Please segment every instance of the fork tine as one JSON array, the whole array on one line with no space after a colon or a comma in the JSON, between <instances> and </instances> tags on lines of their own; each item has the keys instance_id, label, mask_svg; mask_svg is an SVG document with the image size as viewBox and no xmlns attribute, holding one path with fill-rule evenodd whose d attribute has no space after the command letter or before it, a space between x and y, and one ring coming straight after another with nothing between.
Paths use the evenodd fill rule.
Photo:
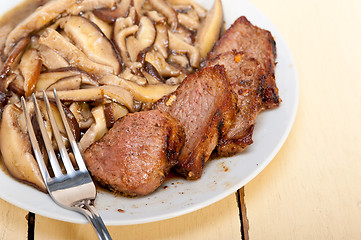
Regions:
<instances>
[{"instance_id":1,"label":"fork tine","mask_svg":"<svg viewBox=\"0 0 361 240\"><path fill-rule=\"evenodd\" d=\"M74 157L76 161L80 171L87 172L87 169L82 156L79 149L72 132L67 120L66 116L61 104L60 100L58 96L55 87L53 90L55 99L65 128L68 136L68 139L71 145L73 151Z\"/></svg>"},{"instance_id":2,"label":"fork tine","mask_svg":"<svg viewBox=\"0 0 361 240\"><path fill-rule=\"evenodd\" d=\"M30 141L32 145L34 154L38 164L40 171L45 182L47 182L50 180L49 173L46 166L36 137L27 108L24 97L21 97L21 102L26 122L27 130L29 135Z\"/></svg>"},{"instance_id":3,"label":"fork tine","mask_svg":"<svg viewBox=\"0 0 361 240\"><path fill-rule=\"evenodd\" d=\"M37 101L37 100L34 94L32 94L32 96L35 108L35 113L39 127L41 131L42 136L47 151L51 166L53 170L55 177L58 177L62 175L62 172L60 167L51 142L47 133L46 130L42 117Z\"/></svg>"},{"instance_id":4,"label":"fork tine","mask_svg":"<svg viewBox=\"0 0 361 240\"><path fill-rule=\"evenodd\" d=\"M69 174L75 171L74 170L74 169L68 154L64 143L62 138L58 127L52 110L47 96L44 90L43 93L44 100L49 118L55 139L57 143L61 157L67 173Z\"/></svg>"}]
</instances>

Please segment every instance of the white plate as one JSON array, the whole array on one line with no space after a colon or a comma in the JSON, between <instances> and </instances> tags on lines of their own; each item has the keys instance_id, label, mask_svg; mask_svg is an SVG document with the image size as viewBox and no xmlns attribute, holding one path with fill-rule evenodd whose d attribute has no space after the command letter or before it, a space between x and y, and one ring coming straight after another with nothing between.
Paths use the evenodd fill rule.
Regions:
<instances>
[{"instance_id":1,"label":"white plate","mask_svg":"<svg viewBox=\"0 0 361 240\"><path fill-rule=\"evenodd\" d=\"M113 195L105 191L99 191L95 204L107 225L126 225L150 222L176 217L205 207L233 193L247 183L263 170L274 157L285 141L293 124L298 103L298 83L295 64L287 45L274 25L258 10L246 0L223 0L226 25L227 29L239 16L244 15L255 25L270 30L275 38L277 45L278 63L276 69L276 79L279 89L280 96L283 101L279 108L263 112L258 116L253 137L254 144L248 147L246 151L234 157L220 159L209 161L206 165L202 178L196 181L188 181L180 179L169 180L165 184L152 194L144 197L131 199ZM56 205L49 196L15 180L0 170L0 198L21 208L47 217L69 222L80 223L87 223L86 219L80 214L66 210ZM6 11L22 0L11 1L1 1L0 14ZM202 5L209 8L213 1L199 0Z\"/></svg>"}]
</instances>

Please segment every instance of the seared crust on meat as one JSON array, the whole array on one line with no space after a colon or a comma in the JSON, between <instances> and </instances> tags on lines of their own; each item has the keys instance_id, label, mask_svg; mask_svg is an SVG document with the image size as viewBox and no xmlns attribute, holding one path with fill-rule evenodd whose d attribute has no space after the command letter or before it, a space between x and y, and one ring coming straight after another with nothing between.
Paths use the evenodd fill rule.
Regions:
<instances>
[{"instance_id":1,"label":"seared crust on meat","mask_svg":"<svg viewBox=\"0 0 361 240\"><path fill-rule=\"evenodd\" d=\"M218 144L216 150L216 154L220 156L228 156L233 155L244 150L248 145L252 144L252 135L256 117L262 108L262 88L261 81L264 77L265 72L261 64L255 59L246 55L242 52L232 51L220 54L212 60L207 61L207 66L219 65L223 65L231 87L236 94L238 111L232 125L225 135L221 139Z\"/></svg>"},{"instance_id":2,"label":"seared crust on meat","mask_svg":"<svg viewBox=\"0 0 361 240\"><path fill-rule=\"evenodd\" d=\"M84 153L84 159L90 172L95 180L112 190L118 191L127 196L142 196L151 193L161 185L169 171L177 162L177 158L184 143L184 132L183 128L179 122L167 113L157 110L153 110L129 114L117 121L104 137L90 146Z\"/></svg>"},{"instance_id":3,"label":"seared crust on meat","mask_svg":"<svg viewBox=\"0 0 361 240\"><path fill-rule=\"evenodd\" d=\"M225 134L233 122L236 111L236 102L234 94L226 77L223 66L215 65L217 66L207 67L188 76L174 93L164 97L155 104L154 108L167 112L180 121L184 128L186 137L184 146L181 150L178 160L178 164L175 166L176 170L188 179L197 179L201 177L204 165L210 156L217 144L219 139Z\"/></svg>"},{"instance_id":4,"label":"seared crust on meat","mask_svg":"<svg viewBox=\"0 0 361 240\"><path fill-rule=\"evenodd\" d=\"M272 35L269 31L259 28L248 21L246 17L243 16L238 18L224 34L216 44L211 52L208 54L207 59L214 59L217 55L234 50L239 52L242 51L246 55L259 61L265 70L264 78L262 80L262 89L261 93L262 97L262 107L267 109L279 106L280 100L278 94L278 89L275 80L275 74L276 44Z\"/></svg>"}]
</instances>

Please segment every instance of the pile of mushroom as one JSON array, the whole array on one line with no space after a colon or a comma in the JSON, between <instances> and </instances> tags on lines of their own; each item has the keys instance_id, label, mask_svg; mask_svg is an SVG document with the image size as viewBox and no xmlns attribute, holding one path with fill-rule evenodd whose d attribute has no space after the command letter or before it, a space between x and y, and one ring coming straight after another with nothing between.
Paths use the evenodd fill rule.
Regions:
<instances>
[{"instance_id":1,"label":"pile of mushroom","mask_svg":"<svg viewBox=\"0 0 361 240\"><path fill-rule=\"evenodd\" d=\"M29 146L29 141L24 129L19 101L20 96L28 97L34 93L40 99L44 90L53 99L52 89L56 89L79 140L79 145L82 151L105 134L115 121L128 113L148 109L160 98L174 91L187 75L197 70L202 61L218 39L223 25L223 20L221 0L215 0L212 10L208 11L192 0L53 0L48 2L18 24L8 35L0 51L2 59L0 73L0 108L3 113L0 134L0 148L5 164L13 176L36 186L40 189L44 189L38 178L39 174ZM28 143L16 163L10 145L4 136L10 132L14 139ZM33 174L27 173L30 177L23 176L25 167ZM44 110L44 119L48 118Z\"/></svg>"}]
</instances>

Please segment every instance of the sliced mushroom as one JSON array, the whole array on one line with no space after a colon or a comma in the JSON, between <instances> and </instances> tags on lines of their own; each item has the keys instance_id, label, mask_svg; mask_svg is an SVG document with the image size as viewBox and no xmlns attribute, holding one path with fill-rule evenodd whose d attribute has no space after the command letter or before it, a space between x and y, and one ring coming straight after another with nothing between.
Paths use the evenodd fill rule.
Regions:
<instances>
[{"instance_id":1,"label":"sliced mushroom","mask_svg":"<svg viewBox=\"0 0 361 240\"><path fill-rule=\"evenodd\" d=\"M73 114L77 121L79 125L79 128L83 130L86 129L88 129L94 122L94 118L93 118L91 113L89 104L85 102L73 102L69 107L69 109Z\"/></svg>"},{"instance_id":2,"label":"sliced mushroom","mask_svg":"<svg viewBox=\"0 0 361 240\"><path fill-rule=\"evenodd\" d=\"M55 51L44 45L40 44L38 48L39 53L42 61L42 64L48 69L56 69L70 66L66 59L64 58Z\"/></svg>"},{"instance_id":3,"label":"sliced mushroom","mask_svg":"<svg viewBox=\"0 0 361 240\"><path fill-rule=\"evenodd\" d=\"M69 77L76 76L78 76L78 73L73 71L48 71L50 72L45 72L40 74L38 81L36 85L36 89L34 90L39 91L46 90L53 84L57 82L62 79Z\"/></svg>"},{"instance_id":4,"label":"sliced mushroom","mask_svg":"<svg viewBox=\"0 0 361 240\"><path fill-rule=\"evenodd\" d=\"M14 73L11 74L7 77L6 77L2 83L2 87L5 89L8 89L9 87L12 83L17 77L18 75ZM23 84L22 87L22 91L25 95L23 88ZM0 91L0 92L4 92L2 91Z\"/></svg>"},{"instance_id":5,"label":"sliced mushroom","mask_svg":"<svg viewBox=\"0 0 361 240\"><path fill-rule=\"evenodd\" d=\"M187 68L189 66L189 62L187 57L184 55L171 54L168 59L169 62L172 63L176 64L182 67L183 68Z\"/></svg>"},{"instance_id":6,"label":"sliced mushroom","mask_svg":"<svg viewBox=\"0 0 361 240\"><path fill-rule=\"evenodd\" d=\"M142 15L143 11L142 12L142 8L144 4L145 0L133 0L133 5L138 14Z\"/></svg>"},{"instance_id":7,"label":"sliced mushroom","mask_svg":"<svg viewBox=\"0 0 361 240\"><path fill-rule=\"evenodd\" d=\"M87 11L89 11L99 8L97 9L106 8L113 8L115 5L117 1L115 0L82 0L80 1L76 1L74 2L76 3L69 8L68 7L66 12L71 15L78 15Z\"/></svg>"},{"instance_id":8,"label":"sliced mushroom","mask_svg":"<svg viewBox=\"0 0 361 240\"><path fill-rule=\"evenodd\" d=\"M9 96L7 104L18 104L21 100L20 101L20 97L19 95L14 93L15 92L12 92L8 93L11 95ZM1 128L0 130L1 132Z\"/></svg>"},{"instance_id":9,"label":"sliced mushroom","mask_svg":"<svg viewBox=\"0 0 361 240\"><path fill-rule=\"evenodd\" d=\"M119 76L122 78L132 81L142 86L147 84L147 79L146 79L143 77L133 74L129 68L126 68Z\"/></svg>"},{"instance_id":10,"label":"sliced mushroom","mask_svg":"<svg viewBox=\"0 0 361 240\"><path fill-rule=\"evenodd\" d=\"M38 79L35 90L40 91L48 89L51 85L57 82L62 79L69 78L67 77L80 76L81 78L81 84L83 85L98 86L98 82L97 82L90 77L87 73L75 68L68 67L66 68L62 68L51 70L41 73Z\"/></svg>"},{"instance_id":11,"label":"sliced mushroom","mask_svg":"<svg viewBox=\"0 0 361 240\"><path fill-rule=\"evenodd\" d=\"M190 62L191 66L197 68L199 67L200 59L200 54L199 49L183 41L179 38L173 33L169 31L168 33L169 35L169 48L173 51L179 54L187 54L190 60Z\"/></svg>"},{"instance_id":12,"label":"sliced mushroom","mask_svg":"<svg viewBox=\"0 0 361 240\"><path fill-rule=\"evenodd\" d=\"M125 64L131 60L128 60L129 57L127 52L126 39L128 36L132 35L137 32L139 27L135 25L132 26L128 27L127 27L118 32L115 32L114 39L115 43L116 43L121 54L122 59ZM117 22L116 25L117 27Z\"/></svg>"},{"instance_id":13,"label":"sliced mushroom","mask_svg":"<svg viewBox=\"0 0 361 240\"><path fill-rule=\"evenodd\" d=\"M46 90L54 90L52 89L61 90L71 90L80 89L82 79L81 75L74 75L76 76L71 76L61 79L54 83L49 86Z\"/></svg>"},{"instance_id":14,"label":"sliced mushroom","mask_svg":"<svg viewBox=\"0 0 361 240\"><path fill-rule=\"evenodd\" d=\"M25 96L27 97L31 95L35 89L37 81L41 71L42 65L42 61L39 54L37 50L33 49L28 49L23 55L19 65L19 69L24 79L24 88Z\"/></svg>"},{"instance_id":15,"label":"sliced mushroom","mask_svg":"<svg viewBox=\"0 0 361 240\"><path fill-rule=\"evenodd\" d=\"M112 38L113 30L113 26L106 22L96 16L91 12L89 12L83 15L85 17L96 25L104 34L108 39L110 39Z\"/></svg>"},{"instance_id":16,"label":"sliced mushroom","mask_svg":"<svg viewBox=\"0 0 361 240\"><path fill-rule=\"evenodd\" d=\"M149 0L150 5L151 4L153 8L164 15L167 19L168 24L171 26L171 31L175 31L177 29L178 23L177 13L176 12L166 1L162 0Z\"/></svg>"},{"instance_id":17,"label":"sliced mushroom","mask_svg":"<svg viewBox=\"0 0 361 240\"><path fill-rule=\"evenodd\" d=\"M144 15L150 18L151 20L157 24L161 23L164 24L167 22L165 17L157 12L158 11L153 10L151 11L147 11L143 14L146 14Z\"/></svg>"},{"instance_id":18,"label":"sliced mushroom","mask_svg":"<svg viewBox=\"0 0 361 240\"><path fill-rule=\"evenodd\" d=\"M164 83L165 81L165 80L159 73L155 67L150 63L146 61L145 60L142 73L146 78L149 84L153 84Z\"/></svg>"},{"instance_id":19,"label":"sliced mushroom","mask_svg":"<svg viewBox=\"0 0 361 240\"><path fill-rule=\"evenodd\" d=\"M81 152L84 152L86 148L87 148L93 143L102 137L106 133L108 129L107 128L106 120L104 112L104 108L103 105L99 105L101 106L94 107L91 111L92 114L95 121L91 126L85 133L80 140L78 145Z\"/></svg>"},{"instance_id":20,"label":"sliced mushroom","mask_svg":"<svg viewBox=\"0 0 361 240\"><path fill-rule=\"evenodd\" d=\"M109 103L104 105L104 112L106 120L107 128L111 128L118 119L124 116L130 112L123 106L116 103Z\"/></svg>"},{"instance_id":21,"label":"sliced mushroom","mask_svg":"<svg viewBox=\"0 0 361 240\"><path fill-rule=\"evenodd\" d=\"M181 72L180 69L177 68L173 66L166 62L166 61L160 53L152 51L151 51L146 54L145 61L146 61L152 64L160 74L161 76L166 78L169 77L177 76L182 73Z\"/></svg>"},{"instance_id":22,"label":"sliced mushroom","mask_svg":"<svg viewBox=\"0 0 361 240\"><path fill-rule=\"evenodd\" d=\"M142 50L151 46L154 42L156 34L156 31L152 21L147 17L143 16L144 17L141 17L139 24L139 29L137 33L137 40L139 41Z\"/></svg>"},{"instance_id":23,"label":"sliced mushroom","mask_svg":"<svg viewBox=\"0 0 361 240\"><path fill-rule=\"evenodd\" d=\"M75 140L78 141L79 141L81 135L79 126L75 117L66 105L62 103L62 107L64 111L67 121L73 134ZM55 118L58 124L58 127L62 122L62 120L60 114L56 105L55 101L51 102L50 102L52 108L55 113L56 118ZM67 136L67 135L64 128L64 132L61 133L65 136Z\"/></svg>"},{"instance_id":24,"label":"sliced mushroom","mask_svg":"<svg viewBox=\"0 0 361 240\"><path fill-rule=\"evenodd\" d=\"M113 34L113 40L117 47L120 52L122 59L125 64L130 61L128 58L129 57L127 53L126 46L126 41L125 39L129 36L134 34L138 31L139 27L136 25L134 25L136 20L136 12L134 7L133 7L131 8L130 8L128 17L124 18L118 18L116 21L114 25Z\"/></svg>"},{"instance_id":25,"label":"sliced mushroom","mask_svg":"<svg viewBox=\"0 0 361 240\"><path fill-rule=\"evenodd\" d=\"M183 82L183 81L186 77L188 75L182 74L176 77L173 77L169 78L166 80L166 84L174 85L178 85Z\"/></svg>"},{"instance_id":26,"label":"sliced mushroom","mask_svg":"<svg viewBox=\"0 0 361 240\"><path fill-rule=\"evenodd\" d=\"M114 38L117 42L117 38L121 37L123 39L128 36L133 34L137 31L139 27L133 24L133 20L132 19L128 17L128 18L118 18L114 25ZM128 29L128 28L133 30L128 30L124 33L121 36L120 34L123 30Z\"/></svg>"},{"instance_id":27,"label":"sliced mushroom","mask_svg":"<svg viewBox=\"0 0 361 240\"><path fill-rule=\"evenodd\" d=\"M11 77L13 76L13 80L9 83L9 89L15 93L21 96L23 96L25 95L24 86L24 78L19 74L13 74Z\"/></svg>"},{"instance_id":28,"label":"sliced mushroom","mask_svg":"<svg viewBox=\"0 0 361 240\"><path fill-rule=\"evenodd\" d=\"M45 102L41 100L38 100L38 104L43 118L45 127L47 131L49 138L52 140L54 149L57 150L58 146L54 137L49 117L47 113ZM62 120L60 113L56 105L55 101L50 101L50 106L52 111L60 133L64 143L65 143L67 147L69 143L67 135ZM77 122L71 111L64 105L62 104L63 109L65 113L67 120L72 132L75 139L79 141L80 135L80 130Z\"/></svg>"},{"instance_id":29,"label":"sliced mushroom","mask_svg":"<svg viewBox=\"0 0 361 240\"><path fill-rule=\"evenodd\" d=\"M143 16L140 20L139 27L138 32L137 30L136 38L132 36L132 37L127 38L126 43L127 50L129 55L131 59L131 61L136 62L138 58L139 53L144 50L148 48L154 43L156 35L156 31L154 26L151 20L147 17Z\"/></svg>"},{"instance_id":30,"label":"sliced mushroom","mask_svg":"<svg viewBox=\"0 0 361 240\"><path fill-rule=\"evenodd\" d=\"M104 99L108 99L123 105L129 109L129 111L133 111L134 105L133 95L126 90L120 86L101 86L99 87L95 87L84 89L71 90L63 91L57 91L60 100L68 102L91 102ZM53 91L47 91L46 93L49 98L54 98ZM38 92L35 95L41 97L42 93Z\"/></svg>"},{"instance_id":31,"label":"sliced mushroom","mask_svg":"<svg viewBox=\"0 0 361 240\"><path fill-rule=\"evenodd\" d=\"M197 13L200 18L202 18L206 16L207 11L203 7L193 0L168 0L169 3L175 5L185 5L183 4L191 5L193 8Z\"/></svg>"},{"instance_id":32,"label":"sliced mushroom","mask_svg":"<svg viewBox=\"0 0 361 240\"><path fill-rule=\"evenodd\" d=\"M181 13L178 14L178 19L179 23L183 25L185 27L193 31L196 31L199 27L200 23L199 23L198 19L195 19L191 17L187 14Z\"/></svg>"},{"instance_id":33,"label":"sliced mushroom","mask_svg":"<svg viewBox=\"0 0 361 240\"><path fill-rule=\"evenodd\" d=\"M179 14L180 13L187 13L193 9L191 5L183 4L176 5L172 4L172 8Z\"/></svg>"},{"instance_id":34,"label":"sliced mushroom","mask_svg":"<svg viewBox=\"0 0 361 240\"><path fill-rule=\"evenodd\" d=\"M169 41L168 34L168 30L165 24L163 23L157 23L156 26L156 37L154 45L154 49L160 53L165 59L168 57L168 49Z\"/></svg>"},{"instance_id":35,"label":"sliced mushroom","mask_svg":"<svg viewBox=\"0 0 361 240\"><path fill-rule=\"evenodd\" d=\"M161 83L161 81L152 75L147 72L143 70L142 73L144 76L148 84L157 84Z\"/></svg>"},{"instance_id":36,"label":"sliced mushroom","mask_svg":"<svg viewBox=\"0 0 361 240\"><path fill-rule=\"evenodd\" d=\"M39 36L31 36L30 39L30 41L28 45L28 48L37 50L39 47L39 42L38 44Z\"/></svg>"},{"instance_id":37,"label":"sliced mushroom","mask_svg":"<svg viewBox=\"0 0 361 240\"><path fill-rule=\"evenodd\" d=\"M48 2L43 6L36 9L36 11L29 16L14 28L12 32L8 35L4 51L6 55L7 55L13 46L22 38L27 36L31 33L42 28L54 19L58 17L61 13L70 8L77 1L71 0L54 0Z\"/></svg>"},{"instance_id":38,"label":"sliced mushroom","mask_svg":"<svg viewBox=\"0 0 361 240\"><path fill-rule=\"evenodd\" d=\"M129 56L131 61L133 62L137 62L138 56L138 55L141 51L141 47L139 43L135 37L133 36L131 36L126 39L126 46L127 52Z\"/></svg>"},{"instance_id":39,"label":"sliced mushroom","mask_svg":"<svg viewBox=\"0 0 361 240\"><path fill-rule=\"evenodd\" d=\"M211 51L214 45L219 38L221 32L223 21L223 9L221 0L215 0L212 9L207 13L206 17L199 28L196 38L196 44L200 51L200 55L203 60L205 58L209 51Z\"/></svg>"},{"instance_id":40,"label":"sliced mushroom","mask_svg":"<svg viewBox=\"0 0 361 240\"><path fill-rule=\"evenodd\" d=\"M89 59L96 63L112 67L115 75L119 74L121 66L115 49L113 45L100 29L93 23L87 19L83 17L79 16L71 16L62 19L60 25L68 36L75 44L79 49L87 55Z\"/></svg>"},{"instance_id":41,"label":"sliced mushroom","mask_svg":"<svg viewBox=\"0 0 361 240\"><path fill-rule=\"evenodd\" d=\"M22 38L15 46L10 53L8 57L4 63L1 68L0 75L0 90L4 92L5 92L6 89L8 85L8 82L6 82L7 77L10 76L11 71L15 69L15 68L19 62L24 51L30 41L30 37L25 37L27 38Z\"/></svg>"},{"instance_id":42,"label":"sliced mushroom","mask_svg":"<svg viewBox=\"0 0 361 240\"><path fill-rule=\"evenodd\" d=\"M123 18L127 16L129 12L129 9L131 5L131 0L123 0L119 2L121 3L117 3L115 7L111 8L103 8L94 10L93 13L100 19L106 22L110 23L114 23L118 18L123 17Z\"/></svg>"},{"instance_id":43,"label":"sliced mushroom","mask_svg":"<svg viewBox=\"0 0 361 240\"><path fill-rule=\"evenodd\" d=\"M173 32L173 34L183 41L191 45L194 45L195 39L194 31L191 31L181 25L177 29L177 31Z\"/></svg>"},{"instance_id":44,"label":"sliced mushroom","mask_svg":"<svg viewBox=\"0 0 361 240\"><path fill-rule=\"evenodd\" d=\"M20 126L21 118L23 118L23 113L22 109L13 104L8 104L4 109L2 116L0 136L0 148L3 161L10 174L15 178L34 186L45 192L47 192L37 163L33 156L31 144L25 128Z\"/></svg>"},{"instance_id":45,"label":"sliced mushroom","mask_svg":"<svg viewBox=\"0 0 361 240\"><path fill-rule=\"evenodd\" d=\"M121 17L116 19L114 27L114 34L117 33L122 30L133 25L134 25L137 20L137 15L136 11L134 7L132 7L129 9L129 13L127 17Z\"/></svg>"},{"instance_id":46,"label":"sliced mushroom","mask_svg":"<svg viewBox=\"0 0 361 240\"><path fill-rule=\"evenodd\" d=\"M81 51L71 43L65 39L62 35L53 29L49 28L40 36L39 42L45 45L55 50L62 56L68 60L71 65L79 68L95 76L100 77L105 74L110 74L114 72L114 70L112 67L96 63L92 61Z\"/></svg>"},{"instance_id":47,"label":"sliced mushroom","mask_svg":"<svg viewBox=\"0 0 361 240\"><path fill-rule=\"evenodd\" d=\"M120 86L129 91L133 94L135 100L143 102L148 102L152 103L155 102L164 96L173 92L177 89L178 86L174 86L165 84L158 84L154 85L140 86L137 84L131 81L126 80L113 75L107 75L100 79L99 80L100 83L109 85Z\"/></svg>"},{"instance_id":48,"label":"sliced mushroom","mask_svg":"<svg viewBox=\"0 0 361 240\"><path fill-rule=\"evenodd\" d=\"M154 9L150 3L149 0L146 1L145 0L142 8L143 12L155 11L154 10Z\"/></svg>"},{"instance_id":49,"label":"sliced mushroom","mask_svg":"<svg viewBox=\"0 0 361 240\"><path fill-rule=\"evenodd\" d=\"M122 14L118 17L126 17L129 13L131 6L134 5L133 2L135 0L121 0L121 1L117 3L116 8L118 8L120 10L120 14Z\"/></svg>"},{"instance_id":50,"label":"sliced mushroom","mask_svg":"<svg viewBox=\"0 0 361 240\"><path fill-rule=\"evenodd\" d=\"M107 85L99 87L102 90L103 94L103 98L109 99L126 107L129 111L134 112L134 96L128 91L123 87L119 86L114 86Z\"/></svg>"}]
</instances>

